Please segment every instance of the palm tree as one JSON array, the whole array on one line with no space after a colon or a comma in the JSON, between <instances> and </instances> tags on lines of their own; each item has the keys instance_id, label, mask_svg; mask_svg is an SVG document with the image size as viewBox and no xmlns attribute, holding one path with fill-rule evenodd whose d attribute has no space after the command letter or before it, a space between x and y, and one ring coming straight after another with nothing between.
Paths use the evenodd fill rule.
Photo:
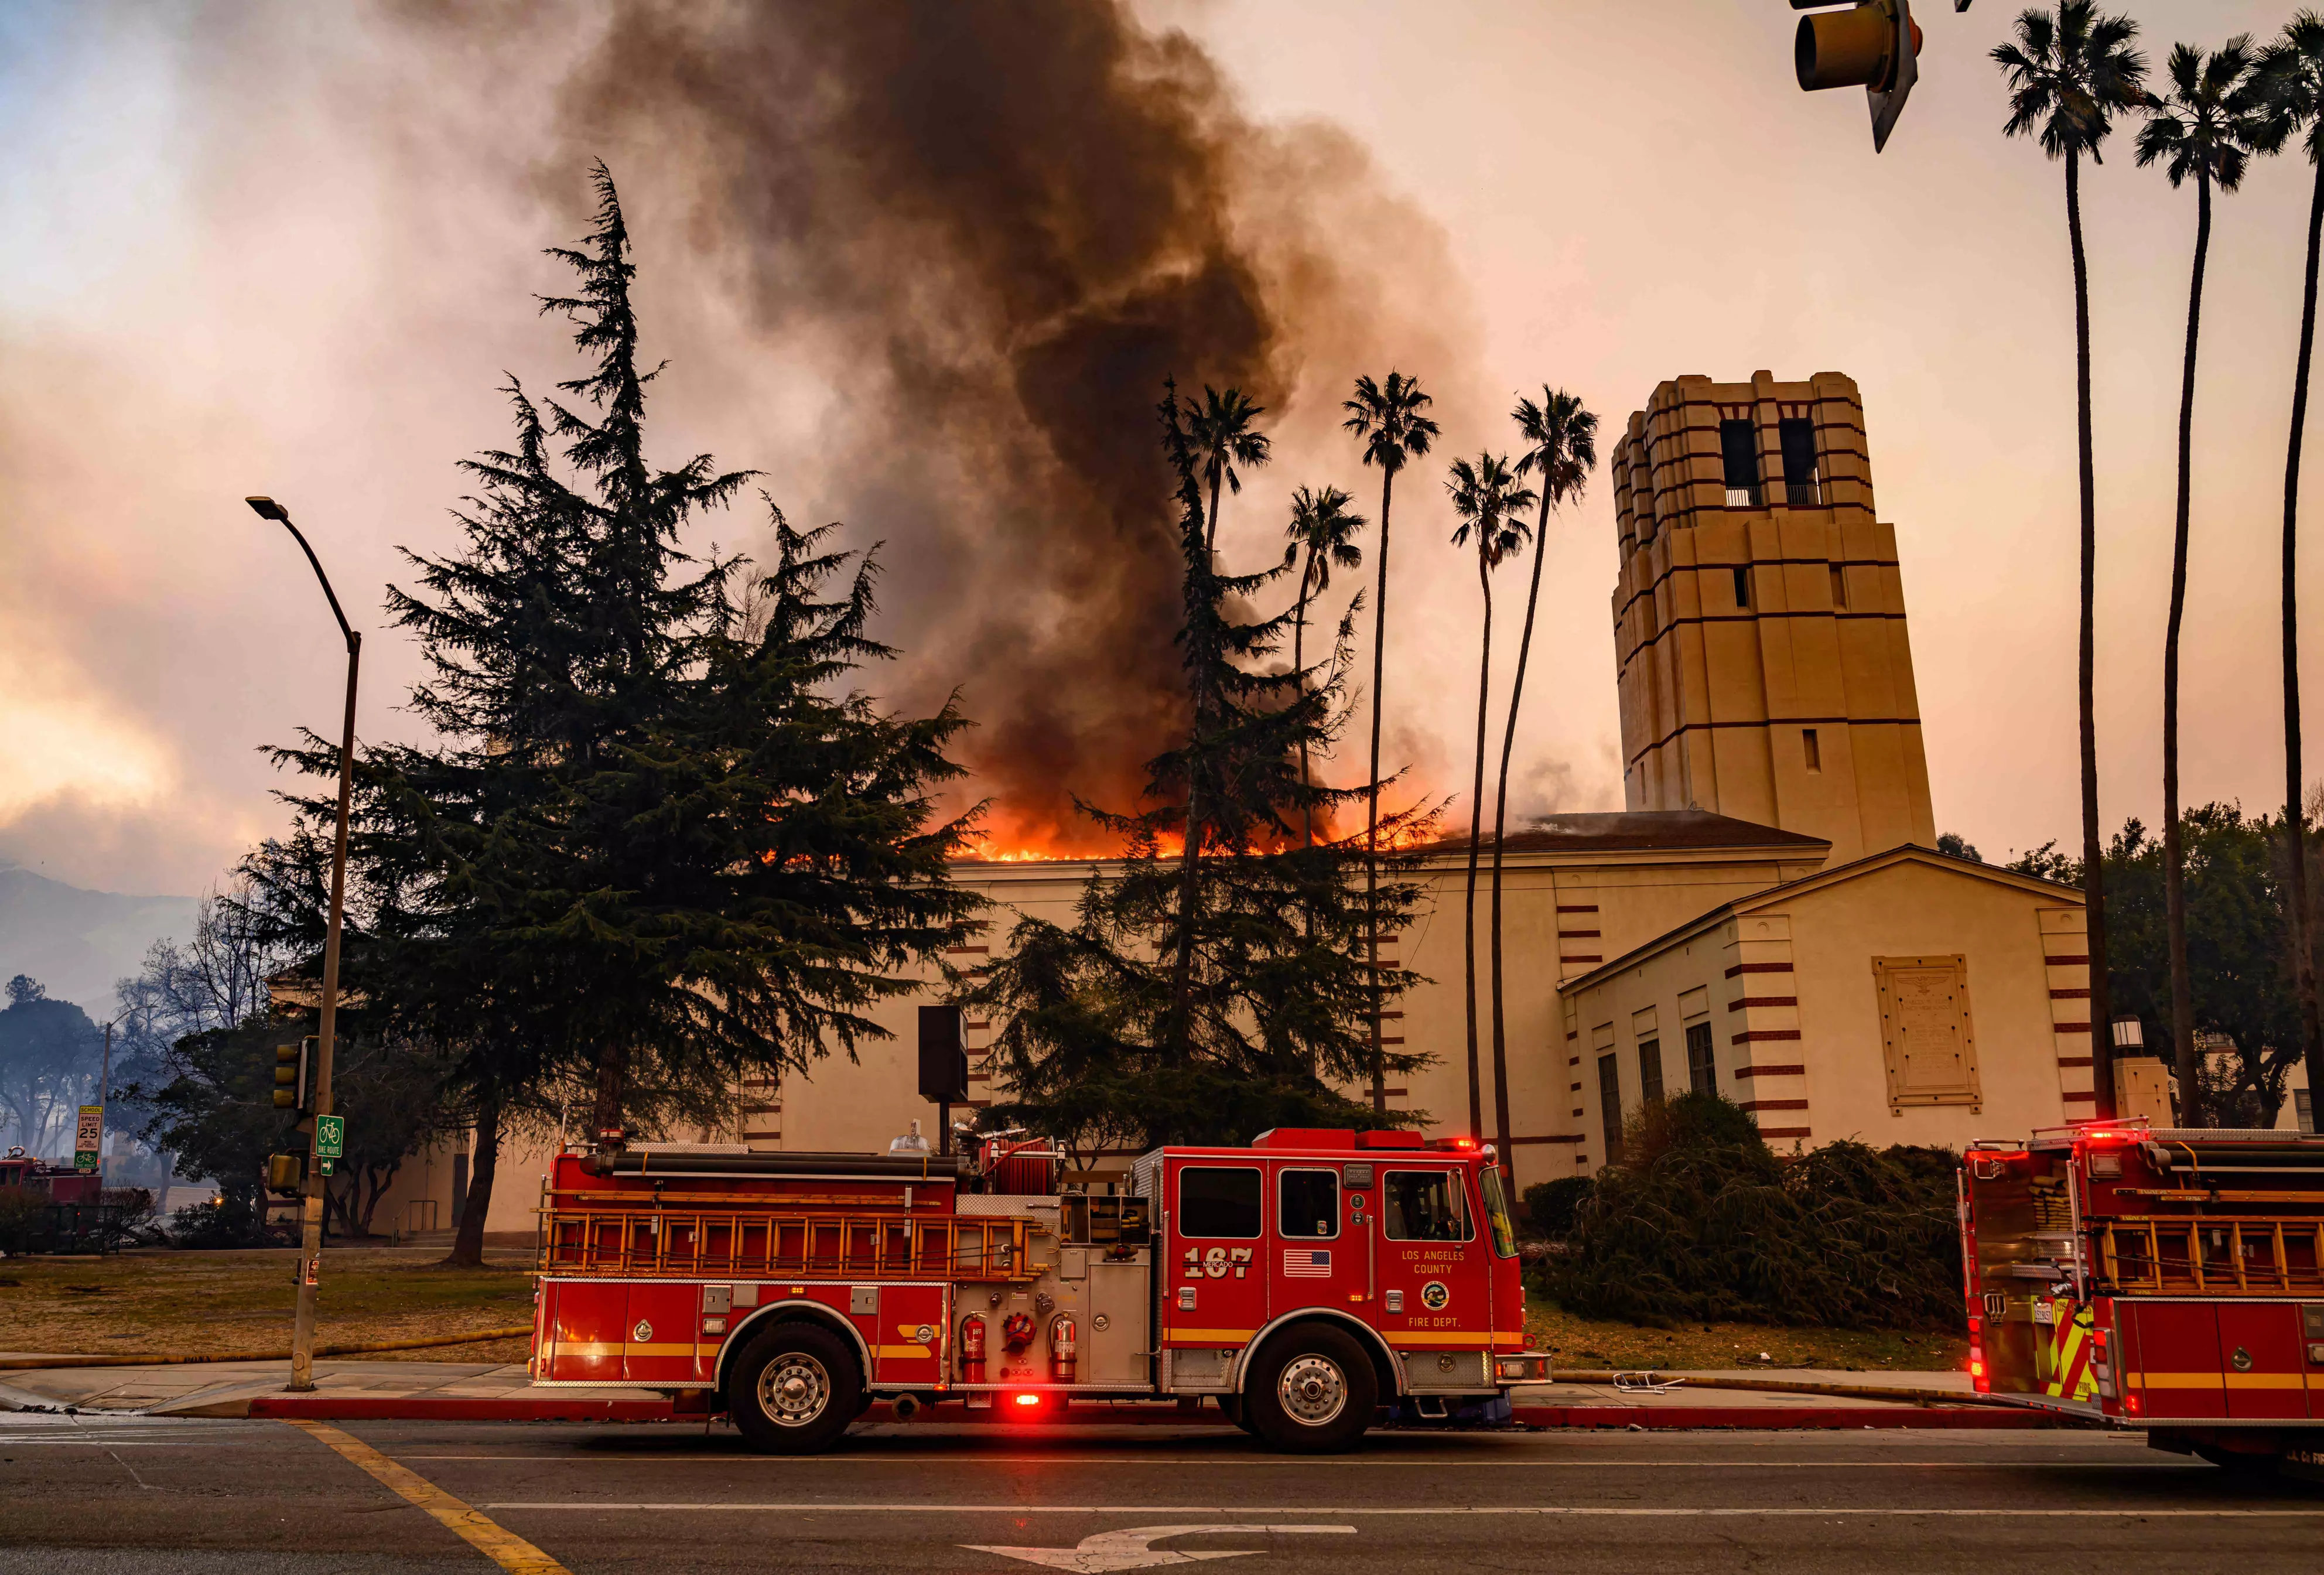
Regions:
<instances>
[{"instance_id":1,"label":"palm tree","mask_svg":"<svg viewBox=\"0 0 2324 1575\"><path fill-rule=\"evenodd\" d=\"M1205 384L1202 406L1187 401L1188 425L1203 478L1210 492L1205 550L1214 552L1222 484L1239 496L1242 483L1237 465L1252 468L1263 466L1271 459L1271 440L1250 425L1264 409L1250 402L1239 389L1230 388L1222 393Z\"/></svg>"},{"instance_id":2,"label":"palm tree","mask_svg":"<svg viewBox=\"0 0 2324 1575\"><path fill-rule=\"evenodd\" d=\"M1599 418L1584 407L1579 397L1544 386L1541 404L1522 398L1512 413L1526 446L1516 465L1517 475L1537 474L1541 481L1531 575L1500 762L1496 800L1495 839L1490 881L1490 992L1492 1007L1492 1055L1499 1147L1504 1166L1512 1165L1503 983L1502 881L1507 786L1536 611L1550 511L1579 498L1597 461L1594 444Z\"/></svg>"},{"instance_id":3,"label":"palm tree","mask_svg":"<svg viewBox=\"0 0 2324 1575\"><path fill-rule=\"evenodd\" d=\"M2282 555L2282 619L2286 779L2287 898L2304 1055L2312 1102L2324 1101L2324 1028L2310 936L2303 831L2302 778L2295 577L2299 483L2318 306L2319 242L2324 242L2324 19L2312 10L2302 10L2264 55L2260 77L2270 105L2260 146L2273 152L2303 125L2309 130L2304 143L2314 173L2308 234L2304 294L2288 447Z\"/></svg>"},{"instance_id":4,"label":"palm tree","mask_svg":"<svg viewBox=\"0 0 2324 1575\"><path fill-rule=\"evenodd\" d=\"M1305 554L1295 614L1294 672L1304 672L1304 631L1306 607L1310 598L1328 589L1333 566L1351 570L1360 566L1363 556L1354 539L1367 521L1347 510L1352 497L1341 489L1327 486L1319 492L1302 486L1295 493L1285 561L1286 566ZM1311 781L1307 739L1303 732L1300 746L1301 783ZM1314 846L1313 805L1303 806L1305 845Z\"/></svg>"},{"instance_id":5,"label":"palm tree","mask_svg":"<svg viewBox=\"0 0 2324 1575\"><path fill-rule=\"evenodd\" d=\"M2188 314L2178 436L2176 521L2165 651L2163 734L2164 815L2163 839L2167 932L2174 1057L2189 1125L2195 1124L2196 1066L2191 981L2186 939L2181 830L2179 818L2179 666L2190 534L2192 423L2203 287L2212 218L2212 188L2232 193L2241 185L2254 142L2263 132L2252 76L2257 60L2248 35L2238 35L2207 58L2200 49L2181 42L2172 48L2166 64L2172 92L2149 100L2148 118L2136 138L2136 163L2143 168L2162 161L2174 189L2192 175L2197 188L2198 218Z\"/></svg>"},{"instance_id":6,"label":"palm tree","mask_svg":"<svg viewBox=\"0 0 2324 1575\"><path fill-rule=\"evenodd\" d=\"M2115 1114L2094 709L2096 541L2088 269L2080 207L2080 163L2084 153L2098 164L2115 114L2144 106L2145 60L2130 46L2138 27L2126 17L2096 15L2094 0L2061 0L2053 14L2036 8L2022 13L2015 24L2016 41L1997 46L1990 57L2004 69L2011 88L2011 112L2005 135L2035 134L2046 156L2064 161L2067 216L2075 289L2080 542L2080 599L2078 682L2084 877L2096 1115L2110 1119Z\"/></svg>"},{"instance_id":7,"label":"palm tree","mask_svg":"<svg viewBox=\"0 0 2324 1575\"><path fill-rule=\"evenodd\" d=\"M1491 572L1511 553L1522 548L1530 531L1519 511L1536 503L1536 493L1520 486L1506 457L1481 452L1474 463L1460 458L1452 466L1448 489L1461 522L1451 538L1455 548L1474 542L1483 600L1479 696L1465 905L1467 1066L1471 1134L1482 1134L1476 980L1476 891L1480 854L1492 621Z\"/></svg>"},{"instance_id":8,"label":"palm tree","mask_svg":"<svg viewBox=\"0 0 2324 1575\"><path fill-rule=\"evenodd\" d=\"M1440 428L1422 413L1433 401L1416 382L1392 370L1383 383L1360 375L1351 398L1342 403L1348 417L1342 427L1363 440L1363 463L1382 470L1381 533L1378 554L1371 722L1366 791L1368 803L1366 889L1368 910L1376 910L1383 686L1390 511L1394 477L1411 458L1425 456ZM1386 1100L1381 1066L1381 1019L1376 994L1370 1030L1373 1067L1371 1095L1375 1111L1385 1111ZM1377 978L1379 945L1377 923L1368 923L1368 967Z\"/></svg>"}]
</instances>

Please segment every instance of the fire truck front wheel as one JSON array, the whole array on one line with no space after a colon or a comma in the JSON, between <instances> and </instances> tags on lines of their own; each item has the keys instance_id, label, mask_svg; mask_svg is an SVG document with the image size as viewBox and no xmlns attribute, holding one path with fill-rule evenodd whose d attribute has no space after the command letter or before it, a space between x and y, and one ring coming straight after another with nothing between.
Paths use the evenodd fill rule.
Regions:
<instances>
[{"instance_id":1,"label":"fire truck front wheel","mask_svg":"<svg viewBox=\"0 0 2324 1575\"><path fill-rule=\"evenodd\" d=\"M1294 1327L1268 1342L1250 1368L1242 1398L1242 1411L1251 1432L1277 1451L1302 1453L1338 1452L1352 1447L1369 1425L1378 1402L1378 1380L1370 1358L1349 1333L1320 1323Z\"/></svg>"},{"instance_id":2,"label":"fire truck front wheel","mask_svg":"<svg viewBox=\"0 0 2324 1575\"><path fill-rule=\"evenodd\" d=\"M834 1332L809 1322L789 1322L776 1324L753 1340L736 1360L729 1377L726 1397L731 1418L748 1442L760 1452L800 1454L819 1452L830 1447L862 1412L862 1383L854 1354Z\"/></svg>"}]
</instances>

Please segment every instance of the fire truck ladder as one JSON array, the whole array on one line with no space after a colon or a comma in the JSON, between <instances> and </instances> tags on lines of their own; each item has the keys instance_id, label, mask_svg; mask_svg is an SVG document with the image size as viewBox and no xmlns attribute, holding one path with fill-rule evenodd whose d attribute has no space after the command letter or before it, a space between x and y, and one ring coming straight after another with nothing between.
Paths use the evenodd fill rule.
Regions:
<instances>
[{"instance_id":1,"label":"fire truck ladder","mask_svg":"<svg viewBox=\"0 0 2324 1575\"><path fill-rule=\"evenodd\" d=\"M1033 1222L1026 1218L819 1214L652 1210L543 1210L540 1266L541 1273L641 1277L715 1278L941 1278L958 1281L1016 1282L1034 1278L1047 1266L1033 1263L1028 1244Z\"/></svg>"},{"instance_id":2,"label":"fire truck ladder","mask_svg":"<svg viewBox=\"0 0 2324 1575\"><path fill-rule=\"evenodd\" d=\"M2324 1287L2324 1220L2242 1216L2133 1216L2107 1220L2097 1229L2104 1275L2120 1292L2159 1292L2311 1294Z\"/></svg>"}]
</instances>

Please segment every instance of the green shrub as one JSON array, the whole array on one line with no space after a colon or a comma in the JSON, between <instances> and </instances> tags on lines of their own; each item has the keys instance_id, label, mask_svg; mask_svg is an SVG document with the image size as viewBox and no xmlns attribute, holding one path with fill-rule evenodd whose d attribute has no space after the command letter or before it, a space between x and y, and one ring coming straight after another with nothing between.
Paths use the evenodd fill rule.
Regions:
<instances>
[{"instance_id":1,"label":"green shrub","mask_svg":"<svg viewBox=\"0 0 2324 1575\"><path fill-rule=\"evenodd\" d=\"M1924 1328L1957 1325L1962 1317L1951 1159L1943 1150L1902 1147L1882 1152L1856 1142L1834 1143L1791 1158L1769 1151L1741 1109L1714 1096L1689 1094L1641 1115L1626 1132L1624 1163L1605 1167L1575 1214L1565 1253L1544 1266L1544 1287L1571 1312L1647 1324L1725 1321L1840 1326Z\"/></svg>"},{"instance_id":2,"label":"green shrub","mask_svg":"<svg viewBox=\"0 0 2324 1575\"><path fill-rule=\"evenodd\" d=\"M1593 1181L1588 1176L1570 1176L1526 1186L1521 1197L1531 1233L1553 1239L1562 1239L1571 1232L1578 1206L1591 1194Z\"/></svg>"},{"instance_id":3,"label":"green shrub","mask_svg":"<svg viewBox=\"0 0 2324 1575\"><path fill-rule=\"evenodd\" d=\"M0 1252L14 1255L29 1251L35 1235L43 1232L50 1199L45 1193L25 1186L0 1187Z\"/></svg>"}]
</instances>

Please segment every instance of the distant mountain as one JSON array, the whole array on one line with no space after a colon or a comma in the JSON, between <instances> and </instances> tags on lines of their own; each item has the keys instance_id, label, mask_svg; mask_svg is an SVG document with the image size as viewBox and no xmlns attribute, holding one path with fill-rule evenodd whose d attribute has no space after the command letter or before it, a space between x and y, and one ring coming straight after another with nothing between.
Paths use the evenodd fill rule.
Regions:
<instances>
[{"instance_id":1,"label":"distant mountain","mask_svg":"<svg viewBox=\"0 0 2324 1575\"><path fill-rule=\"evenodd\" d=\"M74 1001L100 1019L112 1016L114 987L119 979L135 972L150 944L160 938L189 939L198 899L192 897L125 895L78 889L13 865L0 865L0 982L22 972L40 981L52 998Z\"/></svg>"}]
</instances>

